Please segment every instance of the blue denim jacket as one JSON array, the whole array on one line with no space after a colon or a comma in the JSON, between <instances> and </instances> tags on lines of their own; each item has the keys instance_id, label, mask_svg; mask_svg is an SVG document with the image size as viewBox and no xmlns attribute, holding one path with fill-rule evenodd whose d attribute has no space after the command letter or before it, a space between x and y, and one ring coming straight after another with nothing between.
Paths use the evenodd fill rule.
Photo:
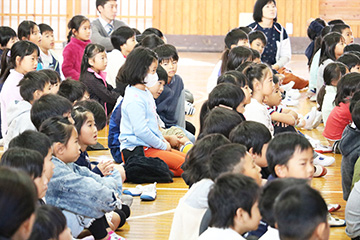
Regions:
<instances>
[{"instance_id":1,"label":"blue denim jacket","mask_svg":"<svg viewBox=\"0 0 360 240\"><path fill-rule=\"evenodd\" d=\"M107 212L113 211L116 207L117 201L118 201L115 195L118 188L118 181L113 178L103 178L89 170L88 168L79 166L74 163L68 163L66 164L54 156L52 160L55 166L53 176L48 184L48 188L45 199L48 204L53 205L61 209L69 211L79 215L91 218L100 218Z\"/></svg>"}]
</instances>

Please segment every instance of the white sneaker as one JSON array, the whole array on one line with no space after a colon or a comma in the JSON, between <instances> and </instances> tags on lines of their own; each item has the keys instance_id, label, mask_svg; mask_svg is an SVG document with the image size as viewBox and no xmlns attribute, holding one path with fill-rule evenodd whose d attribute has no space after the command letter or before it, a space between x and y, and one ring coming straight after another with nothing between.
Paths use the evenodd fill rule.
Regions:
<instances>
[{"instance_id":1,"label":"white sneaker","mask_svg":"<svg viewBox=\"0 0 360 240\"><path fill-rule=\"evenodd\" d=\"M315 94L312 96L311 96L309 100L312 102L316 102L317 100L317 95Z\"/></svg>"},{"instance_id":2,"label":"white sneaker","mask_svg":"<svg viewBox=\"0 0 360 240\"><path fill-rule=\"evenodd\" d=\"M316 116L316 107L312 107L311 111L305 115L304 120L305 120L305 124L304 129L311 130L312 128L312 126Z\"/></svg>"},{"instance_id":3,"label":"white sneaker","mask_svg":"<svg viewBox=\"0 0 360 240\"><path fill-rule=\"evenodd\" d=\"M318 155L314 160L314 164L318 164L322 166L328 166L334 163L335 162L335 158L333 157L322 155L324 154L317 153Z\"/></svg>"},{"instance_id":4,"label":"white sneaker","mask_svg":"<svg viewBox=\"0 0 360 240\"><path fill-rule=\"evenodd\" d=\"M321 112L316 110L316 115L313 123L312 124L312 129L314 129L318 127L322 120L322 114Z\"/></svg>"},{"instance_id":5,"label":"white sneaker","mask_svg":"<svg viewBox=\"0 0 360 240\"><path fill-rule=\"evenodd\" d=\"M328 213L328 222L331 228L332 227L341 227L346 225L346 224L345 220L344 220L337 218L336 218L330 215L332 214Z\"/></svg>"},{"instance_id":6,"label":"white sneaker","mask_svg":"<svg viewBox=\"0 0 360 240\"><path fill-rule=\"evenodd\" d=\"M117 234L113 231L112 231L108 233L110 237L110 240L126 240L126 238L124 238Z\"/></svg>"},{"instance_id":7,"label":"white sneaker","mask_svg":"<svg viewBox=\"0 0 360 240\"><path fill-rule=\"evenodd\" d=\"M295 106L299 104L299 101L297 100L292 99L288 97L284 97L286 98L282 100L283 104L284 104L288 106Z\"/></svg>"},{"instance_id":8,"label":"white sneaker","mask_svg":"<svg viewBox=\"0 0 360 240\"><path fill-rule=\"evenodd\" d=\"M282 85L281 84L281 88L285 91L288 91L293 88L293 87L295 84L295 82L294 81L290 81L289 83Z\"/></svg>"},{"instance_id":9,"label":"white sneaker","mask_svg":"<svg viewBox=\"0 0 360 240\"><path fill-rule=\"evenodd\" d=\"M291 89L287 91L286 92L286 96L294 100L296 100L300 98L301 96L300 92L298 91L300 90L295 89Z\"/></svg>"},{"instance_id":10,"label":"white sneaker","mask_svg":"<svg viewBox=\"0 0 360 240\"><path fill-rule=\"evenodd\" d=\"M143 187L143 191L140 197L141 200L148 201L153 201L155 200L157 195L156 188L156 182L153 183L155 184L150 184Z\"/></svg>"},{"instance_id":11,"label":"white sneaker","mask_svg":"<svg viewBox=\"0 0 360 240\"><path fill-rule=\"evenodd\" d=\"M144 187L142 185L138 185L134 188L125 189L123 192L125 194L133 196L140 196L142 194L143 190Z\"/></svg>"},{"instance_id":12,"label":"white sneaker","mask_svg":"<svg viewBox=\"0 0 360 240\"><path fill-rule=\"evenodd\" d=\"M318 153L331 153L333 150L334 149L330 146L325 146L321 144L318 144L315 148L314 146L314 151L316 151Z\"/></svg>"},{"instance_id":13,"label":"white sneaker","mask_svg":"<svg viewBox=\"0 0 360 240\"><path fill-rule=\"evenodd\" d=\"M304 136L310 143L313 147L314 148L318 147L320 144L321 146L321 144L320 140L316 139L313 138L305 134L303 134Z\"/></svg>"}]
</instances>

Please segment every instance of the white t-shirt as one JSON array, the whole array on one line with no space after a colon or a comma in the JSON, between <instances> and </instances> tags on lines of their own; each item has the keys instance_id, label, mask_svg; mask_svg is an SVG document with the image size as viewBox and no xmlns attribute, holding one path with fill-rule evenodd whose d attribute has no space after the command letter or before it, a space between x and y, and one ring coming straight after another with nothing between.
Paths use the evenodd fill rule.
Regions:
<instances>
[{"instance_id":1,"label":"white t-shirt","mask_svg":"<svg viewBox=\"0 0 360 240\"><path fill-rule=\"evenodd\" d=\"M273 228L269 226L268 225L268 229L265 234L260 237L259 240L280 240L279 233L278 229Z\"/></svg>"},{"instance_id":2,"label":"white t-shirt","mask_svg":"<svg viewBox=\"0 0 360 240\"><path fill-rule=\"evenodd\" d=\"M217 240L221 239L242 240L246 240L241 235L232 229L230 228L223 229L219 228L209 227L203 234L202 233L198 239L199 240Z\"/></svg>"},{"instance_id":3,"label":"white t-shirt","mask_svg":"<svg viewBox=\"0 0 360 240\"><path fill-rule=\"evenodd\" d=\"M126 59L120 51L116 49L113 49L111 52L107 53L107 58L108 62L105 71L107 73L106 78L106 82L112 86L114 88L116 88L116 77L120 68L124 64Z\"/></svg>"},{"instance_id":4,"label":"white t-shirt","mask_svg":"<svg viewBox=\"0 0 360 240\"><path fill-rule=\"evenodd\" d=\"M248 120L255 121L263 124L268 128L272 135L273 137L274 133L274 128L272 124L271 117L265 104L261 103L259 103L256 99L252 98L251 103L245 106L245 110L244 115L247 121Z\"/></svg>"}]
</instances>

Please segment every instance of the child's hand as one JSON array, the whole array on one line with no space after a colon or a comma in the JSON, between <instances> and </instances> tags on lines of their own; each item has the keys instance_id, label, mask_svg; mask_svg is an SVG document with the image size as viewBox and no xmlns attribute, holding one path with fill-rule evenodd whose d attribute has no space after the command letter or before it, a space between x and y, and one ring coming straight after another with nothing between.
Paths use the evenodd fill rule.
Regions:
<instances>
[{"instance_id":1,"label":"child's hand","mask_svg":"<svg viewBox=\"0 0 360 240\"><path fill-rule=\"evenodd\" d=\"M171 146L169 142L165 140L166 146L167 144L166 151L171 151Z\"/></svg>"},{"instance_id":2,"label":"child's hand","mask_svg":"<svg viewBox=\"0 0 360 240\"><path fill-rule=\"evenodd\" d=\"M114 170L114 166L112 162L110 161L101 161L97 166L98 168L104 176L107 176L113 174L110 172Z\"/></svg>"},{"instance_id":3,"label":"child's hand","mask_svg":"<svg viewBox=\"0 0 360 240\"><path fill-rule=\"evenodd\" d=\"M167 140L170 144L172 148L178 149L180 145L180 141L178 137L179 136L173 135L169 135L171 136L168 136Z\"/></svg>"}]
</instances>

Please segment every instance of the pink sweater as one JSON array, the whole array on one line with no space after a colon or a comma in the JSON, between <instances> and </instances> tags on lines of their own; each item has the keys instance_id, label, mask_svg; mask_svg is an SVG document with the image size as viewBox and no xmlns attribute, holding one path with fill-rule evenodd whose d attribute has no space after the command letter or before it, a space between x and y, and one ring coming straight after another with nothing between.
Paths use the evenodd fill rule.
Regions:
<instances>
[{"instance_id":1,"label":"pink sweater","mask_svg":"<svg viewBox=\"0 0 360 240\"><path fill-rule=\"evenodd\" d=\"M63 51L63 58L64 58L62 66L62 71L65 77L70 77L74 79L75 80L79 80L80 75L81 63L85 48L91 42L90 40L86 41L82 41L78 39L72 37L70 41L66 46Z\"/></svg>"}]
</instances>

